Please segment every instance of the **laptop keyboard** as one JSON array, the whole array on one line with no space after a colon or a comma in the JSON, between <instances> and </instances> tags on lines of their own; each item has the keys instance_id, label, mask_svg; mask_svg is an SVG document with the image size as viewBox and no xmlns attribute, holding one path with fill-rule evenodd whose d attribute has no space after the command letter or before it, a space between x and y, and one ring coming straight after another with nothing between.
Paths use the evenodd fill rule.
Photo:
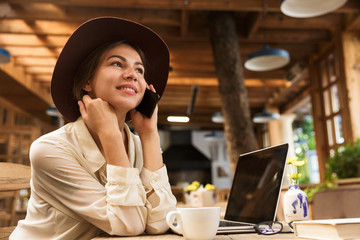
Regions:
<instances>
[{"instance_id":1,"label":"laptop keyboard","mask_svg":"<svg viewBox=\"0 0 360 240\"><path fill-rule=\"evenodd\" d=\"M252 225L245 223L238 222L228 221L220 220L219 227L227 227L242 226L252 226Z\"/></svg>"}]
</instances>

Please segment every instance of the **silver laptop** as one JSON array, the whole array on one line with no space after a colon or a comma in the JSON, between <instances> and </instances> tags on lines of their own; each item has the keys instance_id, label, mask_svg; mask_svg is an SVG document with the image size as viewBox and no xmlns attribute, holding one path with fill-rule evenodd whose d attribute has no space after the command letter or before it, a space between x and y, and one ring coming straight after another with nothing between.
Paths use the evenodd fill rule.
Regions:
<instances>
[{"instance_id":1,"label":"silver laptop","mask_svg":"<svg viewBox=\"0 0 360 240\"><path fill-rule=\"evenodd\" d=\"M279 200L288 150L288 143L279 145L240 155L238 161L234 176L226 210L224 220L221 219L217 234L227 233L246 232L254 232L254 225L266 221L274 221L276 217L276 213Z\"/></svg>"}]
</instances>

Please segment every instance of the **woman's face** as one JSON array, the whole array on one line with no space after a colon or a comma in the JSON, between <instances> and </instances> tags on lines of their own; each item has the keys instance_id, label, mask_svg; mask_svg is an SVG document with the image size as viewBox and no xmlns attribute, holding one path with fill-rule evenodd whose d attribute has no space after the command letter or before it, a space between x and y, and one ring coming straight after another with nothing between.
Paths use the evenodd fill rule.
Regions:
<instances>
[{"instance_id":1,"label":"woman's face","mask_svg":"<svg viewBox=\"0 0 360 240\"><path fill-rule=\"evenodd\" d=\"M120 44L104 52L100 59L100 61L93 78L87 83L83 89L88 92L92 98L100 98L105 101L106 101L118 111L122 111L125 113L135 108L140 102L144 94L147 84L144 78L144 66L140 57L136 50L126 44Z\"/></svg>"}]
</instances>

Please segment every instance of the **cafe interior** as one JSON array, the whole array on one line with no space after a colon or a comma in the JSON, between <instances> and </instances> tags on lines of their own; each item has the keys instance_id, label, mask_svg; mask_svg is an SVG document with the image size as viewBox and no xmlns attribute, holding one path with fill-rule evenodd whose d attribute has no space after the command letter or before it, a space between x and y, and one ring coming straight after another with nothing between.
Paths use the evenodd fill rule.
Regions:
<instances>
[{"instance_id":1,"label":"cafe interior","mask_svg":"<svg viewBox=\"0 0 360 240\"><path fill-rule=\"evenodd\" d=\"M179 203L186 204L189 197L184 189L194 181L215 186L218 201L226 201L239 154L284 143L289 143L288 157L295 157L300 142L295 140L294 124L310 118L315 145L312 149L311 178L304 186L315 186L325 182L328 157L333 156L337 148L360 137L360 0L314 0L301 6L298 0L148 0L126 1L99 0L87 1L27 0L29 1L5 0L0 3L0 162L29 166L29 149L32 142L40 136L67 124L52 102L50 87L53 70L62 48L73 31L84 21L98 16L115 16L136 21L156 31L167 43L170 53L170 70L166 89L159 103L158 124L164 161L167 166L170 183ZM26 215L26 200L30 195L29 185L25 184L14 190L0 189L0 226L13 226ZM338 188L357 190L347 199L359 202L360 192L360 178L338 179ZM22 169L8 174L30 178L30 173ZM233 44L234 48L226 48L223 44ZM288 184L285 180L283 188L284 193ZM6 184L5 176L0 176ZM330 196L335 200L338 196ZM344 215L335 217L349 217Z\"/></svg>"}]
</instances>

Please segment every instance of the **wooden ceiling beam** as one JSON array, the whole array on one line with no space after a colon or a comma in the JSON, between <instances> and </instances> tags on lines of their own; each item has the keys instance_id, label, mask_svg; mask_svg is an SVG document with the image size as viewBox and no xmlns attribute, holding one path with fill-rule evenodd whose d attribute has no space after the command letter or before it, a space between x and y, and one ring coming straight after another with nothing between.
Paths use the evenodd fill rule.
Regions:
<instances>
[{"instance_id":1,"label":"wooden ceiling beam","mask_svg":"<svg viewBox=\"0 0 360 240\"><path fill-rule=\"evenodd\" d=\"M37 46L58 47L62 47L65 43L70 35L62 34L58 34L63 30L50 31L46 34L46 28L57 29L55 28L64 29L63 23L57 22L51 22L51 24L32 23L32 27L28 24L22 24L18 21L13 24L9 21L0 21L0 31L1 35L0 44L12 46L20 45L25 46ZM331 41L331 36L328 31L310 30L270 30L265 31L258 31L249 38L239 37L239 41L240 47L244 44L250 43L254 45L258 43L263 44L264 42L271 43L278 45L290 44L290 45L321 41ZM182 47L189 51L194 51L189 46L197 50L206 49L212 54L208 38L202 35L198 35L197 40L194 39L194 35L190 36L193 40L186 40L189 34L186 29L183 37L177 36L170 36L166 33L162 31L158 32L169 44L169 47L175 46L181 50ZM74 29L68 27L64 32L67 33L71 33ZM14 32L10 31L14 28Z\"/></svg>"},{"instance_id":2,"label":"wooden ceiling beam","mask_svg":"<svg viewBox=\"0 0 360 240\"><path fill-rule=\"evenodd\" d=\"M17 46L10 46L2 45L2 47L5 47L13 56L20 57L54 57L53 55L53 51L51 51L48 47L38 46L31 47ZM62 48L56 48L57 55L59 55Z\"/></svg>"},{"instance_id":3,"label":"wooden ceiling beam","mask_svg":"<svg viewBox=\"0 0 360 240\"><path fill-rule=\"evenodd\" d=\"M0 37L0 45L7 46L11 46L32 47L39 47L43 46L49 48L55 48L64 46L68 38L69 37L61 36L43 36L41 37L36 35L28 34L27 35L21 34L1 34Z\"/></svg>"},{"instance_id":4,"label":"wooden ceiling beam","mask_svg":"<svg viewBox=\"0 0 360 240\"><path fill-rule=\"evenodd\" d=\"M47 92L35 85L33 85L32 76L26 72L27 71L23 68L15 65L14 63L10 62L10 63L0 66L0 69L3 73L3 75L8 75L7 79L11 80L23 86L23 88L28 89L28 91L35 95L36 95L43 101L50 105L52 102L50 95L46 93ZM16 91L16 89L8 89L8 90L6 90L11 92ZM3 88L5 88L9 87L4 85L5 87Z\"/></svg>"},{"instance_id":5,"label":"wooden ceiling beam","mask_svg":"<svg viewBox=\"0 0 360 240\"><path fill-rule=\"evenodd\" d=\"M332 31L337 30L342 27L338 23L343 21L343 16L339 14L335 13L331 13L324 15L320 17L304 18L297 18L289 17L283 14L279 13L267 13L262 22L260 27L268 29L285 29L289 30L290 29L294 30L299 29L309 29L318 30L331 29Z\"/></svg>"},{"instance_id":6,"label":"wooden ceiling beam","mask_svg":"<svg viewBox=\"0 0 360 240\"><path fill-rule=\"evenodd\" d=\"M37 75L33 75L33 80L36 81L43 83L43 87L48 88L50 91L51 80L52 74L35 74Z\"/></svg>"},{"instance_id":7,"label":"wooden ceiling beam","mask_svg":"<svg viewBox=\"0 0 360 240\"><path fill-rule=\"evenodd\" d=\"M265 42L278 44L289 43L295 44L307 42L307 43L311 42L322 41L331 41L331 36L328 31L320 30L307 30L301 29L289 30L275 29L273 30L260 30L253 34L251 38L240 38L239 41L241 43L251 42L252 43L256 43L260 42L261 43Z\"/></svg>"},{"instance_id":8,"label":"wooden ceiling beam","mask_svg":"<svg viewBox=\"0 0 360 240\"><path fill-rule=\"evenodd\" d=\"M181 14L174 12L141 11L141 13L135 13L130 10L118 9L120 10L109 9L105 9L102 14L100 9L96 9L96 12L92 13L91 9L85 9L79 15L79 8L72 11L67 10L66 15L54 13L33 7L28 9L25 13L21 12L18 15L4 12L5 19L0 20L0 32L5 33L9 32L16 33L26 33L64 35L70 35L81 22L96 16L109 15L119 16L137 21L147 25L184 27L188 17L187 11L183 10ZM283 15L275 14L266 15L265 19L260 22L260 27L270 29L274 28L279 29L331 29L335 30L340 27L336 23L340 21L341 15L333 13L320 18L308 18L304 19L292 18ZM17 19L23 19L36 22L36 28L29 28L23 21ZM257 13L253 28L258 24L261 14ZM203 33L199 33L199 36L203 36ZM41 16L48 13L48 16ZM41 10L45 14L40 14ZM62 21L60 22L53 22L55 21Z\"/></svg>"},{"instance_id":9,"label":"wooden ceiling beam","mask_svg":"<svg viewBox=\"0 0 360 240\"><path fill-rule=\"evenodd\" d=\"M33 66L49 66L53 68L55 66L56 62L56 58L50 57L16 57L14 60L16 65Z\"/></svg>"},{"instance_id":10,"label":"wooden ceiling beam","mask_svg":"<svg viewBox=\"0 0 360 240\"><path fill-rule=\"evenodd\" d=\"M248 26L249 26L246 34L245 38L250 39L254 37L255 33L257 33L258 30L262 21L262 18L263 14L259 12L255 13L252 13Z\"/></svg>"},{"instance_id":11,"label":"wooden ceiling beam","mask_svg":"<svg viewBox=\"0 0 360 240\"><path fill-rule=\"evenodd\" d=\"M8 1L0 3L0 7L2 15L7 17L5 18L14 20L19 19L30 21L40 20L49 21L58 21L76 23L75 26L77 26L81 23L91 18L102 16L117 16L135 21L152 26L154 25L179 27L181 23L180 14L178 10L173 10L169 9L165 10L153 9L133 9L115 8L107 6L97 8L85 7L77 7L71 6L65 7L62 5L58 6L54 4L44 3L45 2L37 3L28 3L24 4Z\"/></svg>"},{"instance_id":12,"label":"wooden ceiling beam","mask_svg":"<svg viewBox=\"0 0 360 240\"><path fill-rule=\"evenodd\" d=\"M360 28L360 16L358 16L350 22L346 28L346 31L358 31Z\"/></svg>"},{"instance_id":13,"label":"wooden ceiling beam","mask_svg":"<svg viewBox=\"0 0 360 240\"><path fill-rule=\"evenodd\" d=\"M60 36L70 36L73 31L75 30L78 25L77 23L66 23L58 21L33 20L27 20L28 23L31 22L31 24L27 24L26 21L18 19L0 19L0 33L23 34L49 35Z\"/></svg>"},{"instance_id":14,"label":"wooden ceiling beam","mask_svg":"<svg viewBox=\"0 0 360 240\"><path fill-rule=\"evenodd\" d=\"M249 38L242 36L240 32L238 38L240 43L245 43L252 42L250 43L264 42L275 43L280 45L289 43L296 44L302 44L306 42L326 41L330 41L330 32L325 30L307 30L301 29L297 30L281 29L268 30L264 29L259 29L256 33L252 34ZM189 43L198 44L205 44L205 46L209 44L209 35L207 31L205 32L195 31L197 32L188 32L186 36L179 36L174 33L170 34L168 30L157 29L157 31L167 42L171 42L185 44Z\"/></svg>"},{"instance_id":15,"label":"wooden ceiling beam","mask_svg":"<svg viewBox=\"0 0 360 240\"><path fill-rule=\"evenodd\" d=\"M51 123L50 117L46 115L46 108L52 104L52 100L48 91L39 84L33 81L31 75L26 73L23 68L17 66L11 62L10 63L0 66L0 77L1 81L0 96L26 112L31 114L37 118L49 124Z\"/></svg>"},{"instance_id":16,"label":"wooden ceiling beam","mask_svg":"<svg viewBox=\"0 0 360 240\"><path fill-rule=\"evenodd\" d=\"M70 6L105 7L137 8L160 9L183 9L200 10L233 11L263 11L264 4L264 0L218 0L214 1L194 0L189 1L179 0L145 0L129 1L107 0L94 0L90 1L86 0L69 0L65 1L51 0L27 0L25 4L32 3L46 3L55 5ZM349 0L346 4L337 10L337 12L355 12L355 8L359 8L359 2L356 0ZM280 0L267 0L266 3L267 7L267 11L280 11ZM9 0L6 2L15 3L24 3L24 0Z\"/></svg>"},{"instance_id":17,"label":"wooden ceiling beam","mask_svg":"<svg viewBox=\"0 0 360 240\"><path fill-rule=\"evenodd\" d=\"M169 85L188 86L196 85L203 86L218 86L218 79L216 78L177 78L169 77L168 83ZM256 79L246 78L245 81L245 85L248 87L262 87L267 86L278 87L280 88L289 86L290 83L284 79Z\"/></svg>"},{"instance_id":18,"label":"wooden ceiling beam","mask_svg":"<svg viewBox=\"0 0 360 240\"><path fill-rule=\"evenodd\" d=\"M29 67L25 67L25 72L31 74L52 74L53 70L53 67L41 66L33 66Z\"/></svg>"},{"instance_id":19,"label":"wooden ceiling beam","mask_svg":"<svg viewBox=\"0 0 360 240\"><path fill-rule=\"evenodd\" d=\"M180 33L181 31L181 37L185 37L187 35L188 31L188 23L189 19L188 12L187 10L181 10L181 28Z\"/></svg>"}]
</instances>

